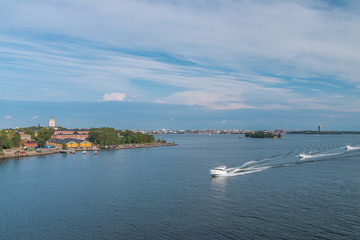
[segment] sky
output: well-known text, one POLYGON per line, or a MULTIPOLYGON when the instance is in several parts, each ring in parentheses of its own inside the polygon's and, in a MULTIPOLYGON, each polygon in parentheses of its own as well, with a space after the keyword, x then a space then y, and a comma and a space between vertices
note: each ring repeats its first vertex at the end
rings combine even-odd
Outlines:
POLYGON ((360 130, 360 2, 355 0, 334 1, 326 0, 201 0, 195 1, 181 0, 0 0, 0 128, 11 128, 41 124, 46 126, 50 117, 54 116, 57 125, 72 128, 108 126, 124 129, 274 129, 281 127, 287 129, 316 129, 320 123, 324 130, 360 130))

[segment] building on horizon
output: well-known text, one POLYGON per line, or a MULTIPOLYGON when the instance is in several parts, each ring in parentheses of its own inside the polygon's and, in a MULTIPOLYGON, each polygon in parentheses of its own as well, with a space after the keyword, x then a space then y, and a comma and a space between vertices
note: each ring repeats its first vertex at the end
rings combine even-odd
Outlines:
POLYGON ((55 130, 54 135, 63 134, 89 134, 90 130, 55 130))
POLYGON ((49 127, 54 128, 55 128, 55 120, 53 116, 52 115, 49 121, 49 127))
POLYGON ((69 138, 81 140, 85 140, 90 136, 87 134, 53 134, 52 136, 51 134, 51 139, 64 139, 69 138))

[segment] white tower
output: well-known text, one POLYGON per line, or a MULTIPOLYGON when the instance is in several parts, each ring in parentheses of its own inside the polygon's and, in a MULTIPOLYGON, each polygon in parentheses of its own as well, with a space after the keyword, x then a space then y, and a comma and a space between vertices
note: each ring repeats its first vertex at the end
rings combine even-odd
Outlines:
POLYGON ((49 127, 55 128, 55 120, 52 115, 49 121, 49 127))

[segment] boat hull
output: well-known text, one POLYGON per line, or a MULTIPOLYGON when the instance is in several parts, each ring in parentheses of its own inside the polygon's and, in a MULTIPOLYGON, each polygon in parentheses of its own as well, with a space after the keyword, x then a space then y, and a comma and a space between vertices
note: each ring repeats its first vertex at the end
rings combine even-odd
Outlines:
POLYGON ((299 154, 299 158, 301 159, 305 159, 309 157, 309 156, 303 153, 301 154, 299 154))
POLYGON ((227 171, 223 170, 213 169, 211 169, 209 173, 212 177, 226 176, 228 174, 227 171))
POLYGON ((354 150, 355 148, 349 145, 346 145, 345 148, 347 150, 354 150))

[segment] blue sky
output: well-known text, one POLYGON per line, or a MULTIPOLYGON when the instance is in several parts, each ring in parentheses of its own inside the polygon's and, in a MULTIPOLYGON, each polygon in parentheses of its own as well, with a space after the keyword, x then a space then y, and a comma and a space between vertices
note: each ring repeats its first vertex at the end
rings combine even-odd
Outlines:
POLYGON ((151 129, 167 128, 176 129, 212 128, 275 129, 281 124, 285 129, 315 129, 319 123, 329 130, 359 130, 360 100, 360 18, 358 1, 289 1, 232 1, 208 0, 190 1, 134 0, 130 1, 98 0, 71 0, 54 1, 36 0, 18 1, 2 0, 0 4, 0 127, 13 127, 47 123, 50 116, 54 115, 58 125, 70 127, 114 126, 118 128, 151 129))

